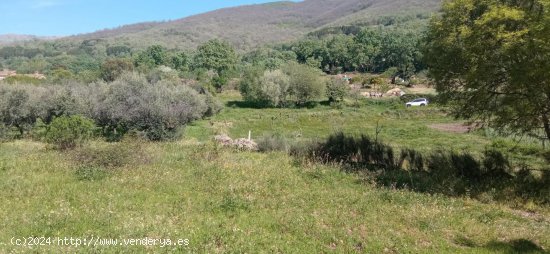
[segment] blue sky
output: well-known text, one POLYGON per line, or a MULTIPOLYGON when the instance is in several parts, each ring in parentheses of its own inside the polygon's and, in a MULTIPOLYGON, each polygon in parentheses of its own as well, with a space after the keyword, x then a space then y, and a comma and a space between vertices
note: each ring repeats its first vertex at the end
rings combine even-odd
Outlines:
POLYGON ((274 0, 153 0, 0 0, 0 34, 15 34, 50 35, 58 36, 92 32, 98 30, 106 28, 112 28, 122 25, 148 21, 156 21, 171 20, 226 7, 269 2, 273 2, 274 0))

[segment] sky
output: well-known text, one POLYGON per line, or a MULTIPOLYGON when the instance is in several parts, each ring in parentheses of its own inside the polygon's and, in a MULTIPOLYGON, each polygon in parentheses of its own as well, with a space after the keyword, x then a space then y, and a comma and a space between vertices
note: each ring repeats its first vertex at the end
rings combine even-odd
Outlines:
POLYGON ((123 25, 149 21, 167 21, 226 7, 271 2, 275 0, 141 0, 0 0, 0 34, 24 34, 44 36, 62 36, 93 32, 99 30, 107 28, 113 28, 123 25))

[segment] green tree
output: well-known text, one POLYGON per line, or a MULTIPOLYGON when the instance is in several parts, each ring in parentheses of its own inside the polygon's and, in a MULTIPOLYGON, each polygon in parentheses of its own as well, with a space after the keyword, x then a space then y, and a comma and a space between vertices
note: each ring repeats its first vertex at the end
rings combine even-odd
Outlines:
POLYGON ((37 108, 38 101, 35 97, 36 94, 30 94, 28 89, 19 88, 15 88, 8 86, 0 87, 0 120, 6 127, 16 127, 22 137, 25 132, 30 130, 40 115, 39 108, 37 108))
POLYGON ((300 105, 310 102, 320 97, 324 94, 325 84, 321 76, 321 72, 317 69, 304 65, 296 63, 288 63, 283 69, 286 74, 290 77, 289 87, 289 96, 295 99, 295 102, 300 105))
POLYGON ((207 42, 198 47, 196 56, 195 57, 195 63, 199 68, 203 68, 216 71, 219 75, 222 71, 223 72, 233 68, 237 61, 237 56, 233 47, 229 43, 215 39, 207 42))
POLYGON ((62 83, 62 82, 74 79, 74 77, 73 73, 69 70, 63 68, 60 68, 53 70, 48 78, 48 79, 54 83, 62 83))
POLYGON ((167 53, 165 48, 159 45, 154 45, 149 47, 144 51, 139 54, 135 60, 135 65, 139 67, 142 66, 146 68, 154 68, 154 67, 166 64, 167 60, 167 53))
POLYGON ((133 71, 133 63, 128 59, 120 59, 116 58, 118 59, 111 59, 107 60, 102 64, 101 69, 101 78, 107 82, 111 82, 117 79, 121 74, 125 72, 129 72, 133 71))
POLYGON ((182 71, 188 71, 189 69, 189 60, 187 54, 183 53, 185 52, 181 52, 176 54, 171 57, 171 68, 172 66, 175 70, 182 71))
POLYGON ((106 48, 106 54, 109 56, 119 57, 123 56, 127 56, 131 54, 131 48, 127 46, 123 45, 120 45, 116 46, 111 46, 106 48))
POLYGON ((430 74, 443 98, 451 102, 456 116, 484 122, 505 132, 512 132, 524 134, 542 134, 540 138, 550 138, 550 9, 550 0, 522 0, 518 1, 500 0, 455 0, 444 3, 442 15, 432 19, 425 42, 425 60, 430 69, 430 74))
POLYGON ((344 97, 349 93, 350 89, 350 87, 347 82, 340 78, 333 78, 327 81, 327 90, 326 88, 327 97, 329 98, 329 102, 336 102, 343 101, 344 97))
POLYGON ((229 71, 234 68, 237 61, 237 56, 233 47, 228 43, 215 39, 207 42, 198 47, 194 62, 197 68, 202 68, 215 71, 217 75, 213 81, 213 84, 218 90, 229 81, 227 77, 229 71))

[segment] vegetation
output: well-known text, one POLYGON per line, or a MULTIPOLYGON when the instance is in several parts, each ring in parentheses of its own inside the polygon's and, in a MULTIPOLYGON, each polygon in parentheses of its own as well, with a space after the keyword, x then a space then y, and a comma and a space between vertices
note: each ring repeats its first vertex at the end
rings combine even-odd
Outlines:
POLYGON ((74 84, 70 86, 42 86, 8 85, 0 86, 0 120, 5 126, 18 129, 20 137, 30 132, 38 120, 49 123, 56 117, 76 115, 82 115, 94 120, 95 124, 102 129, 102 134, 109 139, 117 140, 130 131, 136 131, 151 140, 162 140, 177 137, 180 128, 192 121, 219 112, 220 107, 213 97, 205 91, 201 94, 189 87, 176 84, 168 80, 161 80, 154 84, 148 82, 144 76, 134 73, 126 73, 113 82, 87 85, 74 84))
MULTIPOLYGON (((412 250, 420 252, 463 253, 480 253, 521 252, 544 253, 548 248, 548 211, 522 212, 499 204, 437 194, 431 195, 393 188, 385 188, 358 174, 350 174, 339 170, 337 166, 314 164, 297 164, 293 158, 281 153, 251 153, 217 149, 213 146, 187 141, 181 142, 147 143, 142 146, 154 158, 138 165, 122 163, 112 167, 80 167, 80 160, 65 153, 46 149, 39 143, 24 141, 0 144, 2 202, 0 206, 3 215, 0 220, 6 227, 0 234, 0 239, 10 239, 13 234, 57 236, 94 236, 104 238, 142 238, 149 235, 175 239, 190 239, 189 247, 152 247, 145 249, 140 246, 71 247, 67 246, 36 247, 39 251, 120 252, 176 251, 207 252, 224 251, 253 252, 259 249, 287 252, 374 252, 412 250), (17 179, 26 179, 18 184, 12 184, 17 179), (132 220, 141 223, 127 223, 132 220)), ((7 244, 0 247, 7 252, 25 250, 20 247, 7 244)), ((102 150, 105 145, 92 143, 93 149, 102 150)), ((130 161, 140 160, 136 153, 130 161)))
POLYGON ((373 253, 423 252, 430 253, 545 253, 550 247, 550 171, 548 90, 550 6, 549 1, 459 0, 446 1, 441 16, 435 15, 427 27, 428 14, 439 4, 439 0, 374 1, 309 0, 298 2, 282 2, 222 10, 216 12, 176 21, 139 24, 46 42, 32 42, 0 48, 0 66, 18 71, 18 75, 0 81, 0 209, 0 252, 22 252, 30 250, 8 243, 13 236, 90 237, 121 239, 164 238, 189 240, 189 245, 156 247, 130 246, 36 246, 32 251, 93 253, 100 252, 234 252, 373 253), (404 107, 404 103, 422 97, 431 101, 428 107, 404 107), (389 98, 382 94, 395 87, 408 94, 389 98), (227 139, 255 148, 248 150, 227 146, 227 139), (35 71, 46 74, 47 79, 30 79, 35 71), (438 92, 429 86, 433 80, 438 92))
POLYGON ((62 116, 53 120, 51 124, 48 125, 45 137, 46 142, 50 143, 63 150, 77 147, 82 145, 91 138, 94 130, 94 122, 81 116, 62 116))
POLYGON ((425 48, 426 62, 430 67, 430 72, 443 98, 452 102, 455 115, 486 123, 504 132, 526 134, 543 139, 550 139, 550 77, 547 71, 550 67, 550 49, 549 38, 550 25, 548 0, 524 1, 487 1, 469 0, 467 1, 452 1, 444 4, 442 16, 432 21, 425 48))
POLYGON ((420 39, 419 34, 409 30, 397 29, 379 29, 368 28, 362 29, 355 35, 330 35, 323 39, 315 38, 303 40, 290 45, 290 50, 296 53, 298 61, 320 68, 326 72, 331 73, 338 73, 351 71, 374 72, 383 72, 392 67, 396 67, 397 71, 395 75, 408 79, 417 72, 423 70, 424 67, 421 61, 421 54, 418 46, 420 39))
POLYGON ((296 63, 289 63, 280 70, 270 71, 268 70, 261 74, 261 68, 249 68, 243 78, 240 85, 240 91, 246 101, 261 106, 269 106, 276 107, 288 105, 303 105, 309 102, 313 102, 322 96, 325 88, 323 79, 318 71, 314 68, 304 65, 296 63))

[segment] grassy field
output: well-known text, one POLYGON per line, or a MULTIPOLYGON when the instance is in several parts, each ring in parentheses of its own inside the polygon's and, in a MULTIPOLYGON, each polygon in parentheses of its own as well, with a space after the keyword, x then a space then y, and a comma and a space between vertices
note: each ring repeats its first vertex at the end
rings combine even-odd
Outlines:
MULTIPOLYGON (((550 208, 537 206, 528 211, 493 202, 483 203, 473 199, 424 194, 378 186, 360 174, 347 173, 334 166, 300 162, 282 152, 266 153, 242 152, 218 147, 210 141, 213 134, 226 131, 233 137, 245 137, 251 129, 254 137, 274 132, 296 139, 310 139, 326 136, 337 130, 374 135, 377 121, 381 127, 380 139, 397 146, 415 146, 425 150, 441 147, 481 152, 492 140, 479 134, 457 134, 430 129, 426 124, 455 122, 438 109, 432 108, 408 110, 373 102, 360 108, 333 109, 329 106, 319 106, 312 109, 270 109, 264 110, 242 107, 236 94, 229 93, 221 96, 229 108, 214 118, 198 122, 187 128, 185 138, 180 141, 157 143, 129 141, 115 145, 97 141, 70 153, 53 150, 42 143, 26 140, 0 143, 0 253, 50 252, 115 253, 175 253, 179 252, 216 253, 270 252, 297 253, 545 253, 550 249, 550 208), (161 238, 190 240, 188 246, 46 246, 25 247, 11 245, 11 239, 30 237, 59 237, 121 239, 161 238)), ((533 157, 525 157, 535 165, 542 165, 533 157)))
MULTIPOLYGON (((223 132, 234 138, 248 136, 248 132, 252 131, 252 138, 258 138, 267 134, 278 134, 294 140, 301 140, 322 139, 331 134, 340 131, 352 134, 366 134, 375 138, 377 126, 380 130, 379 139, 396 147, 416 148, 422 151, 429 151, 437 149, 451 149, 459 152, 480 153, 486 150, 490 146, 504 146, 515 152, 509 154, 512 160, 527 165, 533 169, 550 170, 549 164, 532 150, 540 150, 542 144, 522 141, 518 142, 508 138, 495 138, 494 134, 481 131, 475 131, 471 133, 458 133, 439 130, 429 127, 436 124, 455 124, 460 125, 465 122, 457 121, 448 116, 448 112, 444 109, 435 106, 420 108, 405 108, 403 103, 392 100, 359 100, 359 107, 345 106, 341 108, 336 108, 326 105, 321 105, 311 108, 281 109, 256 109, 247 107, 241 102, 241 98, 238 92, 228 92, 220 95, 220 99, 228 106, 222 113, 208 120, 195 122, 186 129, 186 138, 204 141, 211 139, 213 135, 223 132)), ((349 100, 348 104, 355 103, 349 100)))

